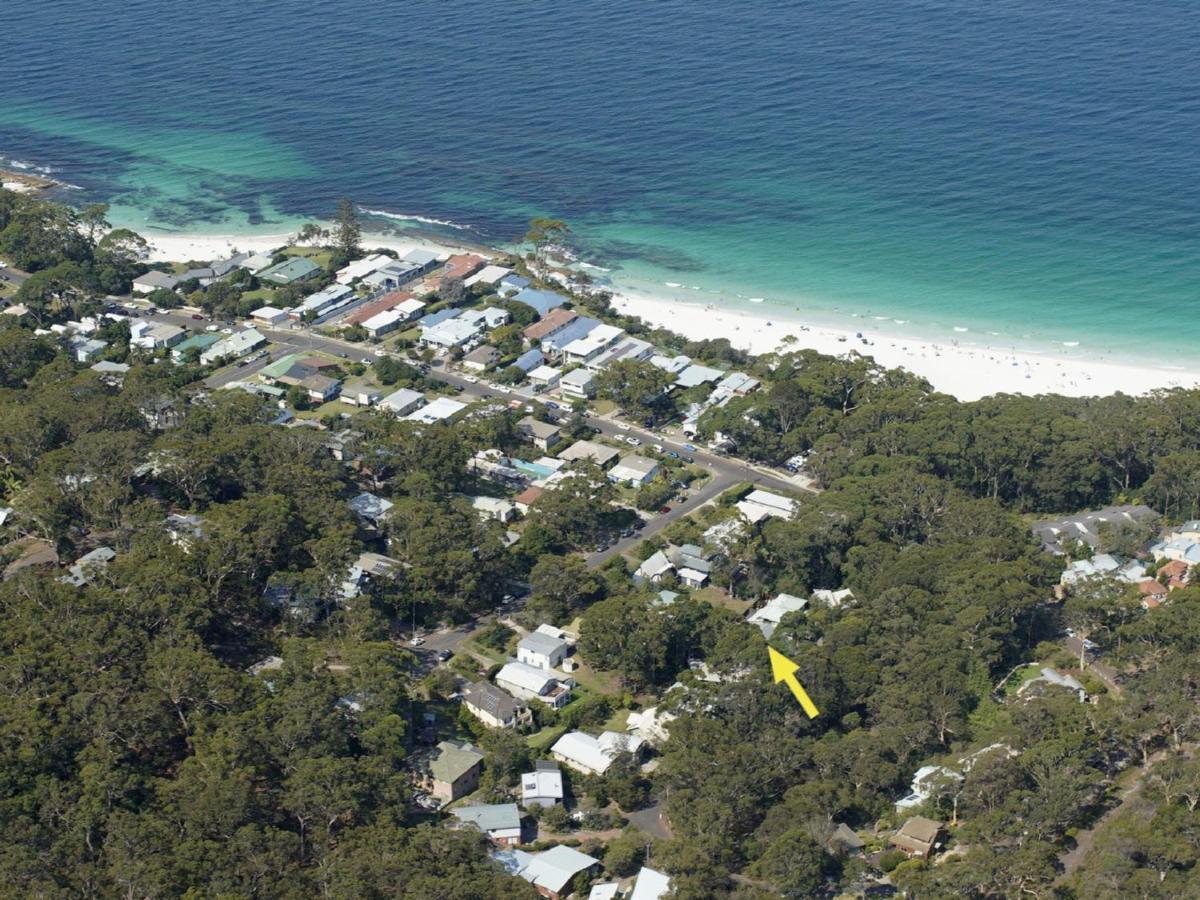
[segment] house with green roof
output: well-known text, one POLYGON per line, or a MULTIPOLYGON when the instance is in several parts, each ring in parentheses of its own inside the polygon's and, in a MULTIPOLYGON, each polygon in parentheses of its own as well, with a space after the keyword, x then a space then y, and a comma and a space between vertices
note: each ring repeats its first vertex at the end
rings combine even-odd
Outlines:
POLYGON ((465 742, 460 744, 450 741, 444 741, 438 744, 433 756, 429 759, 421 778, 422 786, 432 796, 445 804, 473 792, 478 786, 485 754, 478 751, 472 744, 465 742))
POLYGON ((178 364, 186 361, 188 350, 195 348, 198 353, 202 353, 208 348, 222 339, 224 335, 217 333, 196 333, 172 348, 172 360, 178 364))
POLYGON ((265 281, 279 285, 288 285, 311 279, 320 271, 320 267, 309 259, 304 257, 293 257, 285 261, 270 267, 258 273, 256 277, 261 281, 265 281))

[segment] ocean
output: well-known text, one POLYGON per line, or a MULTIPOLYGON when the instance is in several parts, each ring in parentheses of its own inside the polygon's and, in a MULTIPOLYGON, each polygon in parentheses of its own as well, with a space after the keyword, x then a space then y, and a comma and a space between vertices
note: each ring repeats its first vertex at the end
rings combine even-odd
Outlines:
POLYGON ((1112 0, 747 0, 437 2, 373 0, 270 3, 61 0, 24 5, 5 21, 0 70, 0 165, 40 166, 71 185, 70 200, 111 202, 114 222, 147 230, 220 233, 284 231, 312 217, 328 218, 342 195, 408 226, 484 243, 513 241, 538 213, 567 219, 582 257, 619 287, 834 323, 857 319, 896 332, 1078 350, 1175 366, 1199 360, 1200 220, 1200 19, 1193 4, 1171 0, 1141 6, 1112 0))

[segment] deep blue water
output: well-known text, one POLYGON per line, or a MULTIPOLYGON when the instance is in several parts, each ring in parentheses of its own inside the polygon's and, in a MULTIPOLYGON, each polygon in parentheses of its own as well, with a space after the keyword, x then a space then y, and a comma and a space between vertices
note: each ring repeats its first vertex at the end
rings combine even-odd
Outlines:
POLYGON ((614 271, 617 282, 672 293, 665 283, 701 287, 726 304, 753 297, 815 314, 883 314, 935 332, 958 324, 1028 342, 1065 342, 1173 363, 1200 358, 1196 237, 1200 218, 1200 20, 1194 5, 1174 0, 1139 6, 1113 0, 835 0, 799 2, 704 0, 471 3, 449 0, 294 2, 60 0, 19 6, 5 16, 0 64, 0 156, 50 167, 85 199, 109 199, 120 222, 197 231, 290 227, 302 217, 327 216, 343 194, 366 208, 460 223, 475 240, 512 240, 536 212, 571 221, 587 258, 614 271))

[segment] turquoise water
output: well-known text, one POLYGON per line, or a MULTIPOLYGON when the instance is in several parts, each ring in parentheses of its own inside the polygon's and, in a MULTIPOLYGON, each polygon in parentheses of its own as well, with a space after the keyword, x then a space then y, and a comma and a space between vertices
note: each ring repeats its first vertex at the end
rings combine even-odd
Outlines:
POLYGON ((109 200, 120 223, 186 231, 287 230, 306 218, 328 215, 343 194, 366 208, 454 224, 420 226, 476 242, 512 241, 534 213, 562 216, 573 225, 583 258, 605 269, 617 285, 828 322, 853 314, 903 332, 981 337, 1026 346, 1057 346, 1179 365, 1200 358, 1198 227, 1200 223, 1200 108, 1195 91, 1200 20, 1191 4, 1165 1, 1141 8, 1110 0, 943 2, 929 0, 726 3, 713 0, 590 3, 339 0, 317 5, 284 0, 258 10, 227 0, 180 3, 64 1, 28 5, 5 22, 6 51, 0 58, 0 157, 48 168, 74 186, 73 200, 109 200))

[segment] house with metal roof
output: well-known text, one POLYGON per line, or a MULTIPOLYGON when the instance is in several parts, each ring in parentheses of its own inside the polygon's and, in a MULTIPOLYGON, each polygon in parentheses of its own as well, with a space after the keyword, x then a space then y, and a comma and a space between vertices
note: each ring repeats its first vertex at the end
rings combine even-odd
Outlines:
POLYGON ((497 672, 495 679, 496 685, 507 691, 515 697, 528 700, 537 700, 559 709, 570 701, 570 686, 565 682, 560 680, 545 670, 519 661, 510 661, 497 672))
POLYGON ((567 302, 567 298, 560 294, 550 291, 526 288, 519 291, 512 299, 533 308, 540 316, 544 316, 552 310, 567 302))
POLYGON ((464 705, 470 713, 490 727, 495 728, 512 728, 531 721, 531 715, 526 705, 516 699, 500 688, 487 682, 471 683, 464 692, 463 699, 464 705))
POLYGON ((470 287, 479 284, 486 286, 493 286, 499 283, 503 278, 512 273, 512 269, 497 265, 486 265, 476 273, 464 279, 465 286, 470 287))
POLYGON ((558 453, 558 458, 567 462, 572 462, 580 460, 589 460, 603 469, 612 463, 620 456, 620 452, 615 448, 589 440, 580 440, 558 453))
POLYGON ((584 364, 597 357, 616 342, 625 333, 620 327, 604 324, 599 324, 584 336, 572 341, 561 348, 561 356, 566 363, 573 363, 584 364))
POLYGON ((379 407, 399 417, 405 417, 425 404, 425 398, 422 393, 408 388, 400 388, 379 401, 379 407))
POLYGON ((137 277, 132 282, 132 294, 147 295, 161 289, 173 290, 179 282, 179 278, 174 275, 155 270, 151 270, 137 277))
POLYGON ((546 900, 564 900, 572 891, 573 880, 580 874, 600 867, 600 861, 564 845, 559 845, 540 853, 529 853, 516 849, 501 851, 493 854, 492 858, 501 863, 510 874, 521 877, 532 884, 546 900))
MULTIPOLYGON (((527 373, 529 380, 536 391, 551 390, 558 386, 562 374, 560 369, 547 365, 539 365, 527 373)), ((541 358, 541 351, 529 351, 538 353, 541 358)))
POLYGON ((559 738, 551 748, 551 755, 561 763, 584 774, 603 775, 622 752, 638 754, 645 743, 639 736, 605 730, 598 738, 581 731, 569 731, 559 738))
POLYGON ((440 397, 403 417, 404 421, 412 421, 424 424, 432 424, 449 419, 466 408, 465 404, 447 397, 440 397))
POLYGON ((321 267, 306 257, 296 256, 268 268, 258 273, 256 277, 260 280, 279 285, 288 285, 314 278, 319 272, 321 267))
POLYGON ((671 881, 668 875, 643 866, 637 874, 633 889, 629 896, 628 900, 661 900, 669 894, 671 881))
POLYGON ((545 357, 539 349, 534 348, 525 352, 510 364, 528 375, 528 374, 542 366, 545 357))
POLYGON ((639 486, 647 484, 654 480, 659 471, 659 465, 655 460, 635 454, 630 454, 621 458, 615 466, 607 472, 607 477, 614 482, 628 484, 634 486, 639 486))
POLYGON ((250 328, 226 337, 220 341, 212 345, 201 353, 200 359, 202 363, 206 364, 226 358, 240 358, 266 342, 266 338, 254 328, 250 328))
POLYGON ((742 500, 735 504, 740 513, 752 524, 756 524, 765 518, 772 517, 789 519, 794 516, 796 509, 796 501, 783 496, 759 489, 751 490, 742 500))
POLYGON ((747 621, 759 628, 765 638, 770 639, 785 615, 805 609, 808 604, 807 599, 784 593, 780 593, 761 608, 750 613, 747 617, 747 621))
POLYGON ((383 519, 394 505, 391 501, 369 492, 364 492, 349 500, 348 504, 352 511, 361 517, 376 524, 383 519))
POLYGON ((721 370, 697 364, 691 364, 678 373, 675 384, 684 389, 718 381, 725 374, 721 370))
POLYGON ((493 843, 503 847, 512 847, 521 843, 522 832, 520 811, 515 803, 475 805, 459 807, 450 810, 451 814, 463 824, 475 827, 486 835, 493 843))
POLYGON ((594 374, 586 369, 581 367, 570 371, 561 376, 559 386, 559 392, 564 398, 577 399, 589 399, 595 396, 595 389, 594 374))
POLYGON ((570 648, 566 641, 548 634, 535 631, 520 640, 517 646, 517 660, 543 670, 552 670, 559 667, 563 660, 568 654, 570 648))
POLYGON ((537 760, 534 764, 534 771, 521 775, 522 805, 528 809, 531 805, 536 804, 544 808, 556 805, 562 802, 564 795, 562 775, 557 763, 546 760, 537 760))

